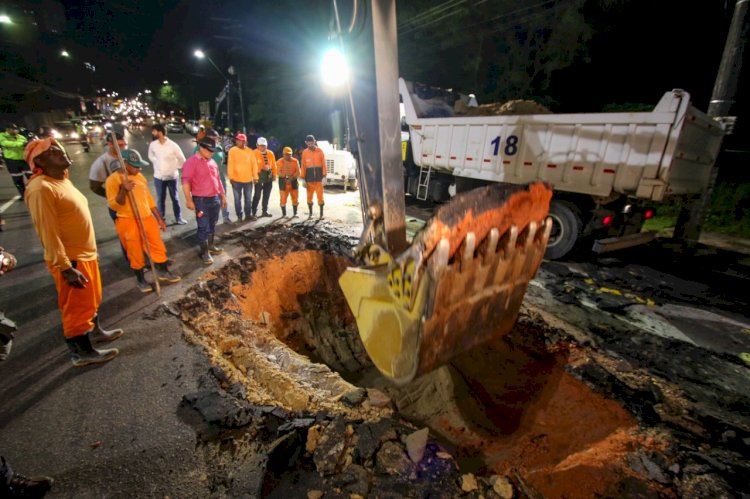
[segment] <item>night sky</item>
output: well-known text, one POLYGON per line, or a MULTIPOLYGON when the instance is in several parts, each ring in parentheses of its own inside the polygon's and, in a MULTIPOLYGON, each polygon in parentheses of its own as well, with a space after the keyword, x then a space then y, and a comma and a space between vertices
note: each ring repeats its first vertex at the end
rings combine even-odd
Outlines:
MULTIPOLYGON (((286 0, 258 1, 199 2, 183 0, 57 2, 52 0, 14 1, 52 15, 62 8, 64 23, 56 28, 54 15, 36 29, 3 33, 3 70, 84 94, 100 87, 117 89, 122 95, 159 85, 164 78, 178 85, 191 101, 212 100, 224 84, 221 77, 207 61, 199 61, 191 54, 200 46, 222 68, 235 64, 251 100, 254 82, 278 78, 280 85, 297 85, 304 98, 299 101, 325 101, 316 82, 319 57, 327 43, 326 38, 332 14, 331 0, 302 2, 286 0), (70 60, 62 60, 57 52, 62 45, 74 55, 70 60), (93 74, 82 69, 83 60, 97 66, 93 74)), ((599 112, 606 104, 635 102, 655 104, 664 92, 676 87, 690 91, 698 109, 706 110, 723 49, 735 2, 705 1, 694 4, 669 0, 588 0, 583 10, 594 31, 586 47, 588 58, 554 72, 546 95, 557 112, 599 112)), ((432 1, 399 1, 400 24, 410 21, 408 15, 445 4, 445 19, 427 28, 404 34, 400 59, 401 74, 428 83, 443 81, 460 68, 455 53, 428 71, 414 74, 421 51, 413 49, 415 35, 420 45, 427 45, 458 16, 450 16, 452 4, 484 4, 506 8, 514 2, 432 1)), ((301 109, 288 109, 279 101, 279 112, 305 112, 301 109)), ((748 93, 740 88, 737 100, 742 103, 748 93)), ((481 89, 461 88, 465 92, 475 92, 481 98, 481 89)), ((541 2, 542 7, 564 2, 541 2)), ((744 102, 737 110, 748 109, 744 102)))

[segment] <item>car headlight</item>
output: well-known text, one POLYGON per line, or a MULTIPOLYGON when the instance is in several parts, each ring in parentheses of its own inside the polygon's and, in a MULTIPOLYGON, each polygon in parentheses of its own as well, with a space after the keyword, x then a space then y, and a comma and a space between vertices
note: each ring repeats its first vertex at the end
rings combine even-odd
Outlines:
POLYGON ((101 127, 97 126, 95 126, 94 129, 94 131, 100 133, 101 131, 101 127))
POLYGON ((77 139, 79 138, 79 134, 76 132, 72 132, 71 134, 71 138, 77 139))
POLYGON ((58 131, 53 129, 52 132, 53 137, 57 139, 61 138, 62 136, 58 131))

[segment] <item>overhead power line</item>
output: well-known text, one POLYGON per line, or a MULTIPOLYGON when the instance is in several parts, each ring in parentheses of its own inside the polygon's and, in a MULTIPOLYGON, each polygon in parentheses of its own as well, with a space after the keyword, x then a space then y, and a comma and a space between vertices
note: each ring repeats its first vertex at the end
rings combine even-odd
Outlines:
POLYGON ((438 5, 432 7, 406 20, 398 26, 399 30, 407 29, 411 26, 416 26, 428 21, 446 11, 462 4, 466 2, 466 0, 449 0, 438 5))
MULTIPOLYGON (((518 24, 523 24, 524 22, 548 13, 546 10, 539 12, 530 12, 524 16, 512 20, 499 26, 495 23, 506 19, 519 13, 541 8, 552 6, 553 11, 564 5, 558 0, 545 0, 536 4, 525 6, 508 12, 504 12, 485 20, 462 27, 465 31, 482 26, 487 34, 496 32, 509 25, 518 24)), ((418 30, 443 20, 460 12, 461 8, 456 9, 438 18, 433 18, 431 21, 414 26, 399 32, 401 36, 418 30)))

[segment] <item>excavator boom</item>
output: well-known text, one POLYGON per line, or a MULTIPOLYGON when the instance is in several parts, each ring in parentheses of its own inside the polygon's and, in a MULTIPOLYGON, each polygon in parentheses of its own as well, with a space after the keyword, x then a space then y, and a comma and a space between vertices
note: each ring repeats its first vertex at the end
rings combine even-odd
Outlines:
POLYGON ((359 163, 360 190, 365 228, 356 253, 364 265, 347 269, 338 280, 354 316, 366 350, 379 370, 396 383, 405 383, 449 361, 456 355, 508 333, 514 325, 530 279, 535 275, 544 253, 551 227, 547 217, 552 190, 542 182, 524 186, 491 185, 460 194, 438 209, 422 231, 408 244, 406 239, 404 178, 401 159, 395 0, 367 0, 357 2, 349 26, 357 29, 341 34, 351 61, 355 61, 350 95, 359 163))

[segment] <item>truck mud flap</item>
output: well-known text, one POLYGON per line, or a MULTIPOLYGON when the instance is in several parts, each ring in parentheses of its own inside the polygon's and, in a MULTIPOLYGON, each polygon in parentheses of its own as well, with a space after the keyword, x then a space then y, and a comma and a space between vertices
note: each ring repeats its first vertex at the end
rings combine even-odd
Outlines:
POLYGON ((624 249, 643 244, 646 244, 654 240, 656 236, 656 232, 650 231, 645 231, 640 233, 619 237, 614 237, 597 240, 593 243, 592 251, 598 253, 604 253, 612 251, 624 249))
POLYGON ((397 384, 403 384, 448 362, 456 355, 507 334, 515 323, 529 282, 535 275, 543 257, 552 224, 547 218, 552 192, 543 182, 526 186, 491 185, 460 194, 439 209, 405 251, 397 256, 390 255, 382 248, 373 244, 364 251, 370 256, 368 265, 346 269, 339 282, 357 322, 358 330, 368 354, 381 372, 397 384))

